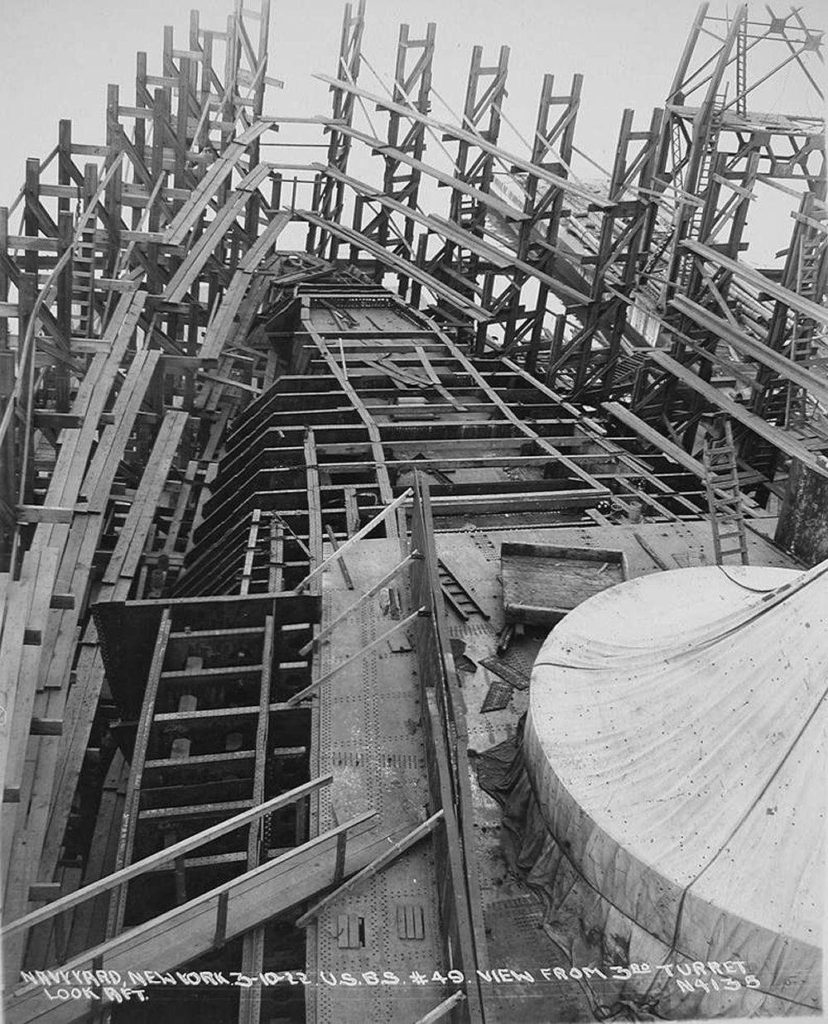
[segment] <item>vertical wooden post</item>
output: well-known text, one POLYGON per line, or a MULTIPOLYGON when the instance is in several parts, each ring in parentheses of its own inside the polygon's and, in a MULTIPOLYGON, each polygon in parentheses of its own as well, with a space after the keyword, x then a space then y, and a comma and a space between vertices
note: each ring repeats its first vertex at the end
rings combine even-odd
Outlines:
MULTIPOLYGON (((106 271, 109 276, 114 275, 120 249, 121 194, 122 190, 121 173, 119 168, 107 184, 104 205, 106 213, 106 225, 108 236, 107 246, 106 271)), ((107 91, 106 132, 107 155, 105 161, 105 171, 109 170, 115 162, 120 162, 121 155, 119 108, 119 87, 115 84, 110 84, 107 91)))
MULTIPOLYGON (((76 258, 76 263, 80 263, 77 286, 80 293, 81 313, 79 331, 89 337, 93 336, 95 310, 94 305, 94 283, 95 261, 94 231, 97 221, 97 215, 92 217, 80 241, 79 252, 80 259, 76 258)), ((89 209, 98 186, 98 168, 96 164, 89 163, 84 166, 84 178, 82 204, 84 211, 89 209)))
MULTIPOLYGON (((151 173, 154 184, 164 172, 163 156, 166 139, 166 131, 165 122, 169 112, 168 96, 165 91, 159 89, 154 92, 153 113, 153 132, 151 162, 151 173)), ((148 247, 148 257, 150 266, 147 277, 148 290, 152 295, 161 291, 161 281, 158 269, 158 247, 151 243, 148 247)), ((148 228, 150 232, 158 231, 160 227, 159 203, 155 203, 150 209, 148 219, 148 228)))
MULTIPOLYGON (((6 257, 8 251, 8 226, 9 216, 7 207, 0 207, 0 256, 6 257)), ((9 278, 2 259, 0 259, 0 302, 8 302, 9 288, 9 278)), ((9 347, 8 321, 6 317, 0 317, 0 352, 7 351, 9 347)))
MULTIPOLYGON (((72 121, 64 119, 59 122, 58 141, 58 183, 64 186, 72 184, 71 162, 72 129, 72 121)), ((58 197, 58 213, 68 212, 71 208, 70 199, 66 197, 58 197)))
MULTIPOLYGON (((209 102, 212 88, 213 62, 213 33, 209 31, 203 31, 202 49, 203 55, 201 74, 201 84, 200 103, 202 110, 209 102)), ((204 118, 200 136, 196 141, 200 148, 204 148, 209 138, 209 125, 210 121, 209 115, 204 118)))
MULTIPOLYGON (((57 283, 57 322, 61 332, 60 347, 68 359, 71 355, 72 310, 72 257, 60 273, 57 283)), ((55 367, 56 408, 58 412, 68 412, 70 385, 68 364, 60 361, 55 367)), ((58 223, 60 243, 59 257, 71 249, 73 240, 73 214, 67 210, 60 210, 58 216, 58 223)))
MULTIPOLYGON (((17 502, 25 504, 32 491, 34 461, 32 457, 32 417, 36 356, 36 342, 33 338, 24 359, 18 368, 18 373, 24 384, 18 405, 18 423, 21 436, 18 442, 19 457, 17 479, 17 502)), ((19 295, 19 317, 18 321, 21 342, 25 336, 32 316, 37 292, 37 277, 25 274, 20 277, 18 289, 19 295)), ((12 564, 11 569, 16 579, 19 569, 19 564, 12 564)), ((22 551, 18 548, 14 557, 16 562, 22 559, 22 551)))

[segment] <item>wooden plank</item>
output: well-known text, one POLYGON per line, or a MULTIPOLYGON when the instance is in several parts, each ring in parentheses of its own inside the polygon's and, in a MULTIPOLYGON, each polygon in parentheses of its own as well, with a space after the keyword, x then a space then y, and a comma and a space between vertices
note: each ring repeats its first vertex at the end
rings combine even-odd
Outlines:
POLYGON ((320 687, 345 668, 357 661, 380 645, 390 637, 410 625, 419 617, 429 614, 425 607, 421 607, 403 619, 396 623, 389 629, 353 655, 317 679, 307 687, 290 697, 286 704, 289 708, 317 692, 320 687))
POLYGON ((202 360, 209 361, 217 360, 231 334, 238 311, 250 284, 252 274, 239 268, 234 275, 229 286, 225 291, 220 304, 206 331, 199 355, 202 360))
POLYGON ((472 972, 475 968, 487 969, 488 951, 482 917, 482 903, 475 859, 466 729, 462 698, 449 644, 445 609, 440 586, 430 498, 427 485, 418 479, 416 496, 411 519, 412 544, 424 552, 423 562, 412 568, 412 591, 417 601, 427 601, 432 611, 431 617, 422 621, 414 634, 422 701, 422 719, 429 760, 433 767, 429 774, 429 787, 434 805, 445 810, 445 841, 441 847, 439 834, 434 838, 438 862, 442 861, 440 884, 440 906, 442 923, 458 952, 460 961, 472 983, 468 987, 470 1020, 483 1021, 485 1002, 478 978, 472 972))
MULTIPOLYGON (((381 498, 386 502, 391 502, 393 495, 390 479, 385 462, 385 453, 381 435, 375 420, 347 378, 346 373, 339 367, 323 339, 316 334, 309 322, 307 307, 303 306, 301 315, 306 328, 314 339, 330 370, 350 400, 367 430, 370 440, 381 498)), ((390 519, 387 528, 390 535, 396 535, 396 522, 390 519)))
POLYGON ((467 998, 463 992, 459 990, 445 999, 430 1011, 418 1020, 415 1024, 433 1024, 437 1021, 444 1019, 453 1009, 467 998))
POLYGON ((378 593, 414 561, 421 557, 418 552, 412 552, 367 590, 360 594, 358 599, 324 627, 314 638, 299 649, 298 653, 301 658, 305 656, 331 634, 340 623, 349 617, 360 607, 378 593))
MULTIPOLYGON (((303 582, 308 584, 316 580, 315 572, 323 564, 323 552, 320 490, 318 464, 313 430, 307 430, 304 439, 304 447, 307 497, 309 565, 309 573, 303 582)), ((319 583, 315 584, 317 592, 319 583)), ((297 587, 296 593, 301 592, 297 587)))
MULTIPOLYGON (((352 485, 347 485, 344 489, 345 508, 346 516, 347 530, 349 537, 353 536, 359 529, 359 512, 356 494, 356 488, 352 485)), ((361 468, 363 464, 361 462, 358 467, 361 468)))
POLYGON ((113 423, 105 427, 101 439, 85 475, 83 487, 91 510, 103 512, 109 500, 112 484, 139 411, 143 403, 161 354, 157 349, 138 354, 131 364, 113 409, 113 423))
POLYGON ((57 865, 79 773, 85 754, 93 720, 104 678, 104 666, 97 644, 91 639, 98 637, 93 623, 89 623, 85 632, 75 672, 76 677, 67 697, 64 713, 64 729, 59 747, 52 797, 52 802, 39 865, 39 876, 51 877, 57 865))
POLYGON ((441 809, 413 829, 405 836, 393 844, 377 858, 311 907, 295 922, 295 926, 301 928, 307 927, 325 909, 380 872, 410 848, 432 832, 444 819, 444 811, 441 809))
MULTIPOLYGON (((344 558, 341 557, 337 563, 347 588, 350 590, 354 590, 354 583, 344 558)), ((325 524, 325 533, 334 551, 337 551, 339 546, 334 532, 330 524, 325 524)))
MULTIPOLYGON (((24 559, 20 581, 9 583, 0 650, 0 746, 0 790, 11 789, 19 791, 36 691, 41 653, 41 647, 25 647, 23 639, 26 628, 44 629, 58 566, 59 552, 52 547, 42 551, 29 553, 24 559)), ((3 814, 4 846, 8 849, 14 824, 13 818, 3 814)))
MULTIPOLYGON (((11 916, 15 907, 18 914, 26 902, 20 903, 37 867, 46 822, 58 745, 53 739, 33 740, 24 775, 25 813, 18 822, 14 835, 6 882, 6 915, 11 916)), ((65 701, 65 689, 60 689, 68 680, 75 639, 75 629, 79 612, 78 608, 55 613, 50 619, 46 636, 45 655, 41 660, 36 678, 31 681, 34 698, 33 715, 46 720, 62 720, 65 701)), ((86 573, 91 565, 98 530, 91 522, 91 517, 81 517, 70 539, 78 542, 73 557, 81 559, 86 573)), ((69 586, 76 594, 80 592, 79 584, 70 580, 69 586)))
POLYGON ((102 580, 103 584, 114 584, 120 579, 131 580, 135 575, 145 544, 148 531, 154 517, 184 430, 188 420, 188 413, 181 410, 171 410, 166 413, 131 506, 102 580))
MULTIPOLYGON (((187 766, 206 764, 222 763, 235 760, 254 760, 256 756, 256 750, 251 750, 226 751, 218 753, 188 756, 186 762, 187 766)), ((181 766, 181 758, 155 758, 145 760, 145 768, 150 769, 181 766)))
POLYGON ((241 271, 252 274, 258 269, 261 262, 267 255, 293 217, 289 211, 279 211, 273 217, 265 229, 245 254, 239 265, 241 271))
POLYGON ((670 564, 665 561, 654 549, 650 543, 637 531, 633 531, 635 539, 644 551, 661 570, 667 570, 673 568, 670 564))
POLYGON ((127 866, 22 918, 6 923, 0 931, 4 937, 29 928, 85 901, 119 886, 132 879, 169 863, 191 851, 239 828, 252 823, 264 815, 297 802, 322 787, 329 785, 333 780, 333 775, 328 773, 231 817, 127 866))
POLYGON ((415 209, 377 191, 376 186, 361 181, 343 173, 331 165, 316 163, 311 165, 315 169, 347 185, 370 202, 375 202, 386 208, 447 237, 450 236, 465 248, 477 254, 493 265, 502 269, 510 265, 510 255, 484 242, 480 237, 465 230, 455 223, 420 213, 415 209))
POLYGON ((625 407, 616 402, 603 402, 602 407, 626 426, 679 465, 703 481, 706 479, 706 472, 703 465, 686 451, 654 429, 625 407))
MULTIPOLYGON (((255 741, 256 756, 254 764, 252 797, 255 803, 263 802, 265 791, 265 777, 268 758, 268 740, 272 666, 275 646, 275 628, 273 615, 267 615, 265 625, 263 647, 259 713, 255 741)), ((249 976, 254 977, 261 972, 264 953, 264 928, 260 927, 245 933, 242 944, 242 971, 249 976)), ((251 827, 248 834, 247 855, 247 870, 258 867, 260 863, 260 846, 258 829, 251 827)), ((240 1021, 246 1017, 254 1024, 258 1022, 258 1000, 251 1000, 246 1004, 243 999, 240 1005, 240 1021)))
POLYGON ((595 488, 604 491, 593 477, 572 460, 557 449, 516 415, 494 390, 466 357, 443 332, 435 328, 436 332, 451 353, 462 365, 465 370, 484 392, 507 420, 528 437, 532 437, 540 447, 551 455, 574 476, 595 488))
POLYGON ((244 155, 248 146, 272 127, 274 122, 267 120, 263 120, 254 124, 223 149, 219 157, 213 161, 202 179, 189 195, 187 201, 178 212, 165 233, 166 243, 173 245, 182 244, 190 230, 194 227, 221 186, 225 182, 244 155))
MULTIPOLYGON (((701 480, 706 481, 706 472, 701 463, 677 444, 665 437, 623 406, 613 401, 602 402, 602 408, 651 444, 659 451, 701 480)), ((747 515, 756 515, 755 502, 746 495, 741 495, 744 510, 747 515)), ((725 494, 716 488, 716 495, 725 494)), ((699 506, 691 506, 692 510, 697 511, 699 506)), ((652 498, 647 496, 648 502, 652 498)))
POLYGON ((249 529, 240 584, 240 594, 245 595, 249 592, 250 585, 252 578, 253 566, 258 539, 258 535, 261 519, 261 509, 253 508, 251 516, 251 524, 249 529))
MULTIPOLYGON (((104 781, 101 802, 90 847, 90 854, 85 866, 82 885, 86 886, 104 877, 109 867, 114 861, 120 829, 120 813, 129 772, 129 766, 119 749, 115 754, 104 781)), ((71 921, 67 953, 69 957, 104 940, 108 895, 104 893, 66 912, 71 921)), ((47 922, 40 926, 44 929, 50 927, 47 922)), ((58 960, 63 960, 68 957, 62 956, 58 960)))
MULTIPOLYGON (((47 494, 45 504, 73 508, 77 502, 86 470, 90 451, 97 438, 98 426, 108 400, 111 387, 115 380, 146 300, 146 293, 135 293, 121 297, 103 337, 109 345, 109 351, 93 358, 93 362, 79 387, 71 412, 83 418, 83 424, 79 431, 70 433, 70 445, 62 446, 47 494)), ((62 536, 37 529, 33 546, 52 538, 62 536)))
POLYGON ((284 537, 284 528, 278 520, 272 517, 270 521, 268 588, 270 593, 281 591, 283 587, 284 537))
POLYGON ((420 111, 413 106, 400 104, 388 98, 374 94, 355 84, 321 74, 313 74, 315 78, 348 93, 359 96, 381 109, 391 111, 411 120, 428 126, 437 132, 477 148, 499 159, 510 168, 516 168, 569 194, 577 196, 589 204, 609 210, 613 204, 607 200, 603 200, 575 182, 514 154, 493 143, 482 134, 440 121, 420 111))
MULTIPOLYGON (((49 818, 39 869, 49 877, 55 867, 91 728, 92 720, 104 677, 103 662, 99 651, 89 649, 98 637, 92 623, 84 637, 85 644, 78 662, 76 681, 67 698, 64 718, 68 725, 57 763, 49 818)), ((166 479, 188 417, 184 411, 176 410, 167 413, 134 499, 123 525, 102 580, 100 600, 123 600, 127 598, 166 479)))
POLYGON ((733 327, 708 310, 684 296, 678 295, 670 302, 673 307, 716 335, 743 354, 772 369, 782 378, 797 383, 824 404, 828 404, 828 382, 803 366, 750 337, 744 332, 733 327))
POLYGON ((169 557, 175 553, 176 544, 182 527, 192 491, 198 474, 198 461, 190 460, 187 465, 184 478, 179 491, 172 519, 169 524, 164 545, 164 553, 169 557))
POLYGON ((828 308, 813 301, 773 281, 754 268, 740 261, 731 259, 715 249, 701 243, 690 240, 686 240, 681 243, 684 248, 722 268, 729 270, 737 277, 745 281, 760 291, 765 292, 781 303, 828 328, 828 308))
POLYGON ((356 543, 379 526, 387 517, 393 513, 412 497, 413 491, 409 488, 400 495, 389 505, 384 508, 341 546, 338 550, 334 552, 302 580, 294 589, 295 594, 301 593, 313 579, 327 568, 345 553, 356 543))
POLYGON ((383 141, 337 121, 335 124, 336 130, 362 142, 378 153, 406 164, 410 167, 463 194, 498 214, 509 221, 521 222, 529 219, 529 215, 522 210, 503 201, 490 193, 477 188, 461 180, 454 175, 434 167, 394 147, 383 141))
POLYGON ((17 505, 16 510, 18 523, 23 524, 46 523, 70 523, 74 514, 73 508, 41 505, 17 505))
POLYGON ((728 414, 786 454, 798 460, 814 472, 823 477, 828 477, 828 468, 791 434, 768 423, 739 404, 723 395, 718 389, 703 381, 694 373, 660 350, 650 350, 647 356, 700 395, 710 404, 728 414))
POLYGON ((416 265, 389 252, 383 246, 352 230, 324 219, 307 210, 295 210, 296 214, 317 227, 349 243, 369 252, 396 272, 402 273, 418 282, 458 310, 480 322, 489 320, 491 312, 475 305, 457 291, 438 281, 430 274, 420 269, 416 265))
MULTIPOLYGON (((84 953, 62 966, 63 970, 91 969, 97 961, 98 969, 126 971, 162 971, 172 969, 214 948, 218 904, 226 893, 227 907, 225 942, 253 928, 331 885, 335 866, 337 837, 341 834, 348 833, 344 871, 349 874, 361 869, 398 838, 400 829, 388 835, 375 828, 376 811, 368 811, 319 836, 315 839, 164 914, 84 953)), ((59 1003, 44 1001, 41 985, 27 984, 7 993, 6 1024, 66 1024, 86 1015, 90 1009, 100 1010, 105 1001, 70 1000, 59 1003)))
POLYGON ((270 168, 266 165, 259 165, 247 174, 234 192, 231 199, 224 205, 191 249, 183 262, 171 279, 164 293, 165 301, 176 302, 183 300, 189 289, 209 259, 213 251, 224 236, 249 199, 250 193, 256 190, 270 173, 270 168))

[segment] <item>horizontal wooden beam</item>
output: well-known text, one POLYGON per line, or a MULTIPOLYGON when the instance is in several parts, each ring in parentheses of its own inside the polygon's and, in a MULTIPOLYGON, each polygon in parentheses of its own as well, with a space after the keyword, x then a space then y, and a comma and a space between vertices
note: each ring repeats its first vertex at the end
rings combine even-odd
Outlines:
POLYGON ((18 524, 44 523, 71 523, 74 513, 74 508, 54 506, 18 505, 16 508, 18 524))
POLYGON ((31 735, 42 736, 61 736, 63 732, 63 721, 59 719, 35 717, 31 719, 30 732, 31 735))
POLYGON ((29 902, 53 901, 59 898, 61 890, 61 884, 56 882, 39 882, 29 885, 29 902))

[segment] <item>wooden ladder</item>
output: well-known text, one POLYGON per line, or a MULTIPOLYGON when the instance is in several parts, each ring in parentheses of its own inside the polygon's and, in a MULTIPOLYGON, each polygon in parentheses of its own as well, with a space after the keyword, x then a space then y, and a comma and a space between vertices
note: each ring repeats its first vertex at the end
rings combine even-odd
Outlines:
MULTIPOLYGON (((820 211, 813 200, 809 199, 802 204, 805 212, 814 222, 798 225, 797 240, 796 288, 797 293, 820 305, 824 283, 824 273, 821 269, 825 259, 826 244, 824 234, 817 225, 825 220, 824 212, 820 211)), ((807 366, 816 354, 818 329, 817 324, 810 318, 797 314, 794 319, 787 356, 795 362, 807 366)), ((800 386, 788 381, 785 426, 805 427, 808 420, 807 392, 800 386)))
POLYGON ((747 540, 740 494, 735 448, 729 419, 719 414, 711 417, 707 422, 703 453, 706 489, 712 530, 716 564, 725 564, 726 559, 738 557, 739 564, 749 564, 747 540))
POLYGON ((443 594, 449 604, 462 620, 467 620, 475 614, 488 620, 489 616, 482 608, 457 577, 440 558, 438 562, 438 575, 443 594))

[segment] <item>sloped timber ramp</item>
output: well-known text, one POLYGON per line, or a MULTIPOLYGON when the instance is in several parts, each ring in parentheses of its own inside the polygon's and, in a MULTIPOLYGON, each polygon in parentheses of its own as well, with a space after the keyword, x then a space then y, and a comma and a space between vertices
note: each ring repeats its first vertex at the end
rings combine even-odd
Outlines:
MULTIPOLYGON (((802 574, 771 568, 713 566, 671 571, 633 580, 599 594, 576 608, 548 638, 535 661, 523 751, 526 768, 545 827, 579 874, 612 907, 638 926, 641 951, 672 960, 746 962, 759 987, 741 993, 745 1014, 764 1005, 778 1013, 811 1013, 821 1005, 821 953, 825 788, 824 731, 828 668, 828 562, 802 574)), ((704 1013, 734 1013, 731 993, 710 993, 704 1013)))
MULTIPOLYGON (((339 838, 347 833, 344 856, 345 878, 368 865, 409 830, 403 827, 390 836, 377 828, 374 812, 368 812, 325 833, 310 842, 252 870, 211 891, 90 950, 59 968, 63 970, 94 970, 119 971, 126 980, 128 971, 169 971, 254 928, 330 886, 337 876, 339 838)), ((102 1008, 103 1001, 83 999, 50 1002, 40 984, 27 984, 8 996, 6 1008, 6 1024, 66 1024, 86 1017, 89 1011, 102 1008)), ((151 1004, 152 989, 146 991, 151 1004)))

